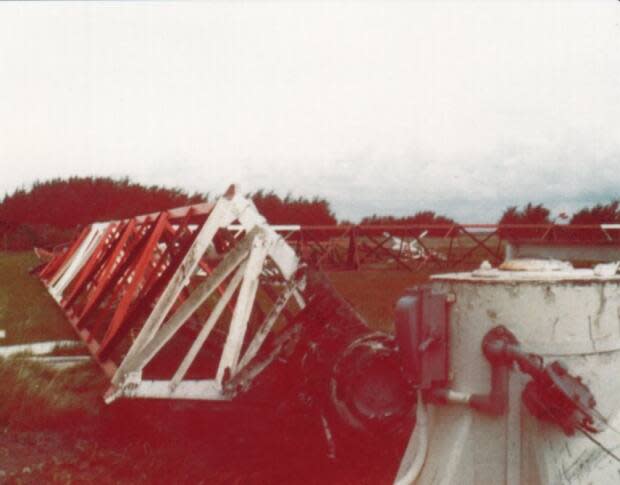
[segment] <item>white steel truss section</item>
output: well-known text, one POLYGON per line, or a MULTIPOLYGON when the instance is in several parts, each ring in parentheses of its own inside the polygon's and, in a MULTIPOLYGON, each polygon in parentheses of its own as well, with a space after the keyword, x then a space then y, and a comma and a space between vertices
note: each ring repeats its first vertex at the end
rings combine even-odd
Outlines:
MULTIPOLYGON (((294 294, 296 310, 302 309, 304 303, 300 291, 303 281, 297 279, 299 261, 294 251, 257 211, 252 201, 229 189, 228 193, 217 201, 204 223, 197 231, 196 237, 140 328, 112 378, 112 386, 106 394, 106 403, 121 397, 221 400, 233 399, 234 395, 223 390, 225 382, 251 363, 294 294), (193 331, 190 343, 181 354, 176 350, 173 372, 163 378, 149 378, 145 373, 156 363, 183 331, 189 328, 193 331), (212 268, 206 263, 212 258, 216 235, 233 224, 241 233, 241 239, 234 244, 212 268), (272 288, 267 311, 261 307, 257 300, 258 293, 267 280, 263 275, 268 264, 276 267, 282 282, 279 296, 272 288), (210 373, 204 373, 198 377, 190 372, 204 351, 205 344, 214 338, 214 331, 221 342, 210 373)), ((261 305, 265 306, 266 297, 261 293, 261 305)))
MULTIPOLYGON (((269 333, 284 327, 304 305, 298 257, 282 235, 282 227, 270 226, 251 201, 232 185, 227 192, 213 203, 203 203, 125 219, 92 224, 84 228, 69 245, 59 247, 48 261, 37 269, 38 276, 64 312, 69 322, 112 383, 105 397, 108 402, 120 397, 201 399, 210 400, 232 399, 235 393, 225 383, 249 365, 257 375, 258 358, 269 333)), ((285 227, 294 231, 297 226, 285 227)))

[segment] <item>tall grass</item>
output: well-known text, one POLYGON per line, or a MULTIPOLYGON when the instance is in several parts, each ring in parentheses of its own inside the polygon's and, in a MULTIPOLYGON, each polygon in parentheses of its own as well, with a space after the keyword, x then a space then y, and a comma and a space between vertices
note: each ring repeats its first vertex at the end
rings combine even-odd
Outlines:
MULTIPOLYGON (((105 389, 105 380, 97 367, 91 362, 61 371, 24 359, 22 355, 6 359, 0 358, 0 381, 3 390, 0 394, 0 425, 23 428, 33 428, 63 424, 72 419, 96 415, 102 408, 101 396, 105 389)), ((39 262, 32 252, 0 252, 0 329, 6 330, 6 338, 0 341, 0 346, 54 340, 76 339, 73 331, 57 305, 37 278, 29 274, 28 270, 39 262)), ((84 349, 80 347, 76 349, 62 349, 55 351, 57 355, 84 353, 84 349)))
POLYGON ((0 403, 0 425, 21 428, 55 427, 79 419, 97 416, 104 405, 100 396, 105 391, 106 381, 99 369, 90 362, 64 370, 56 370, 41 364, 18 358, 0 359, 0 381, 4 390, 0 403))

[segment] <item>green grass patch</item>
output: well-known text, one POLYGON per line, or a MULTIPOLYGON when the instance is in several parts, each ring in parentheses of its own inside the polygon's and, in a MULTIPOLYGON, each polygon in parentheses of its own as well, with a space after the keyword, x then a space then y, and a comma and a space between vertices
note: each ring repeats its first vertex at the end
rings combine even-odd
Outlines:
POLYGON ((90 362, 67 369, 59 370, 40 364, 17 358, 0 359, 0 381, 5 389, 11 390, 5 393, 0 401, 0 425, 22 428, 36 428, 63 425, 73 420, 98 415, 104 405, 101 398, 107 382, 100 370, 90 362))
POLYGON ((394 312, 395 304, 406 288, 427 281, 429 275, 404 271, 383 271, 361 270, 359 271, 350 271, 330 272, 328 275, 334 286, 358 311, 364 317, 371 328, 389 332, 393 331, 394 312))
MULTIPOLYGON (((0 360, 0 380, 5 391, 0 399, 0 425, 27 428, 60 424, 72 418, 88 416, 98 412, 103 405, 101 396, 105 389, 105 378, 97 367, 91 362, 61 371, 24 359, 24 355, 0 360)), ((27 271, 39 262, 31 251, 25 252, 0 252, 0 329, 6 330, 6 338, 0 341, 0 345, 11 345, 56 340, 75 340, 75 334, 60 309, 39 280, 27 271)), ((75 348, 58 348, 52 355, 82 355, 86 352, 83 346, 75 348)))
POLYGON ((0 252, 0 329, 6 330, 6 338, 0 341, 0 345, 6 345, 37 342, 51 340, 75 339, 75 334, 58 306, 37 277, 29 274, 28 270, 38 264, 38 260, 32 251, 26 252, 0 252))

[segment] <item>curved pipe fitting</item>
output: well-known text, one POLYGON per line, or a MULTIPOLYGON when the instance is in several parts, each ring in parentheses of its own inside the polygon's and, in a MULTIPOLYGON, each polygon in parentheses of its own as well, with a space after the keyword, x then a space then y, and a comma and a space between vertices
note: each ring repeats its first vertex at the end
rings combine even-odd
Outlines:
POLYGON ((481 394, 476 394, 472 395, 469 401, 469 406, 488 415, 498 416, 502 415, 507 411, 508 405, 508 384, 510 368, 506 365, 492 366, 491 385, 490 393, 485 395, 481 394))

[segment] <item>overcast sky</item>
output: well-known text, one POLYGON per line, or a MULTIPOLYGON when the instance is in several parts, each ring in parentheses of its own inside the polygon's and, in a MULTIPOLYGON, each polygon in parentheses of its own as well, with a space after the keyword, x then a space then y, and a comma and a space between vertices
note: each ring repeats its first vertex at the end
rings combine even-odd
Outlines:
POLYGON ((431 208, 466 222, 494 222, 507 205, 542 201, 557 213, 620 196, 620 1, 483 1, 427 2, 135 2, 1 3, 0 13, 0 195, 38 179, 75 175, 128 176, 137 181, 221 194, 231 182, 239 182, 244 191, 271 187, 281 194, 320 195, 329 199, 338 217, 355 220, 372 213, 403 215, 431 208))

